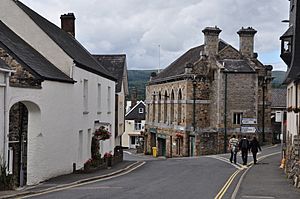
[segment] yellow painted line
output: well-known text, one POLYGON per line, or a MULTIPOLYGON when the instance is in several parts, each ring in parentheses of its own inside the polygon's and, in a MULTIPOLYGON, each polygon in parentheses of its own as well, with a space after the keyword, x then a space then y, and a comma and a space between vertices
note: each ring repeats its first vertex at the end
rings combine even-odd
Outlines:
POLYGON ((111 179, 121 176, 122 176, 131 172, 144 165, 147 162, 143 162, 137 166, 134 167, 123 173, 122 173, 112 176, 100 179, 87 182, 79 184, 72 185, 65 187, 52 190, 44 192, 28 195, 27 196, 17 197, 18 198, 26 198, 38 196, 55 192, 62 191, 68 189, 74 188, 77 187, 94 183, 111 179))
POLYGON ((235 171, 229 178, 225 184, 219 192, 215 197, 214 199, 221 199, 226 192, 229 187, 233 181, 236 176, 237 176, 240 171, 242 171, 242 169, 238 169, 240 170, 235 171))

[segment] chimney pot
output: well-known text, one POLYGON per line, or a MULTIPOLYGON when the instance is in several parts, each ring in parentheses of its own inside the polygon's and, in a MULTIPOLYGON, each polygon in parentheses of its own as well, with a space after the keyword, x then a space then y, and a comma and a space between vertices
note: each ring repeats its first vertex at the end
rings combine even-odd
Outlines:
POLYGON ((208 57, 217 55, 218 53, 219 35, 222 30, 216 26, 214 27, 207 27, 201 31, 204 33, 204 43, 205 45, 204 50, 204 54, 208 56, 208 57))
POLYGON ((61 29, 72 35, 74 38, 75 36, 75 18, 76 20, 74 13, 67 13, 69 14, 65 14, 61 15, 60 20, 61 18, 61 29))
POLYGON ((248 58, 255 58, 254 52, 254 36, 257 32, 256 30, 251 27, 246 28, 242 27, 237 33, 239 35, 240 41, 240 51, 242 55, 248 58))

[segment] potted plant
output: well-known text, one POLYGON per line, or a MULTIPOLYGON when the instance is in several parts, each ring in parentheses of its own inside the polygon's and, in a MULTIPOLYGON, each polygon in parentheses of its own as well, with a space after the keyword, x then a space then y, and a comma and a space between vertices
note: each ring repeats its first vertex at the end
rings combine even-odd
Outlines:
POLYGON ((104 154, 104 157, 106 161, 107 165, 107 166, 109 169, 112 165, 112 156, 111 152, 108 152, 104 154))

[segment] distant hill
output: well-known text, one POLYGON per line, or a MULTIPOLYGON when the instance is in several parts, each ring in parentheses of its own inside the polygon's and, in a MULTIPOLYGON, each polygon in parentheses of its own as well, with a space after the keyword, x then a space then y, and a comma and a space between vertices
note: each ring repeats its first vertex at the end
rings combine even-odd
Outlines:
POLYGON ((282 85, 283 81, 284 81, 286 72, 284 71, 272 71, 272 76, 273 78, 272 83, 272 87, 278 88, 279 87, 284 87, 286 86, 282 85))
POLYGON ((147 82, 150 80, 150 76, 152 72, 156 72, 158 70, 128 70, 128 77, 129 91, 129 95, 128 100, 130 100, 133 89, 136 88, 137 90, 137 96, 138 100, 145 100, 145 90, 147 82))
MULTIPOLYGON (((145 100, 145 90, 147 82, 150 80, 150 74, 153 72, 157 72, 157 70, 128 70, 129 93, 128 100, 131 100, 131 96, 132 92, 136 87, 137 91, 137 100, 145 100)), ((285 71, 272 71, 272 77, 274 77, 274 79, 272 81, 272 87, 276 87, 276 88, 280 87, 284 87, 282 84, 285 78, 285 71)))

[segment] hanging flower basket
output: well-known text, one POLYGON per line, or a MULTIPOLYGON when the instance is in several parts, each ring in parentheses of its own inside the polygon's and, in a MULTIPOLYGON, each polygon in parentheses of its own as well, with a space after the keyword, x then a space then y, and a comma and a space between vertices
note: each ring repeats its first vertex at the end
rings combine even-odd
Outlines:
POLYGON ((176 133, 177 140, 178 139, 183 139, 183 133, 176 133))
POLYGON ((105 140, 110 138, 111 137, 111 133, 106 129, 104 128, 106 127, 102 126, 100 128, 95 130, 94 136, 99 140, 105 140))

